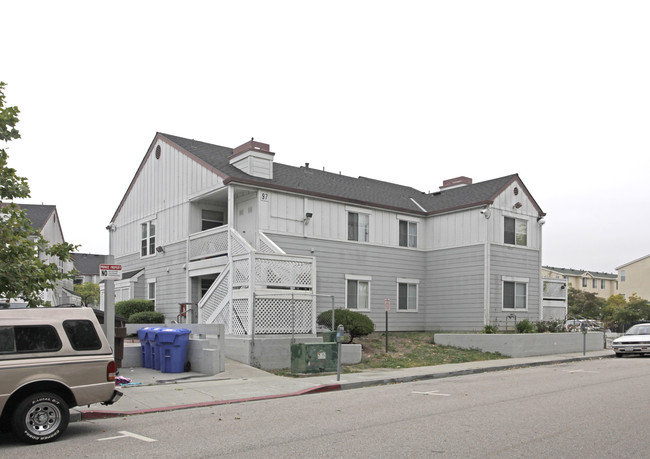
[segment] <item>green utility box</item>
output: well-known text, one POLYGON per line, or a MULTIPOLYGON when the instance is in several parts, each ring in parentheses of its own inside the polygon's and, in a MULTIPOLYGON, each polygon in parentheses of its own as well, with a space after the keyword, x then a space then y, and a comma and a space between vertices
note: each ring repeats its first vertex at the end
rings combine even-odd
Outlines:
POLYGON ((330 342, 326 343, 300 343, 291 345, 291 373, 310 373, 333 372, 337 372, 338 352, 337 343, 330 342))

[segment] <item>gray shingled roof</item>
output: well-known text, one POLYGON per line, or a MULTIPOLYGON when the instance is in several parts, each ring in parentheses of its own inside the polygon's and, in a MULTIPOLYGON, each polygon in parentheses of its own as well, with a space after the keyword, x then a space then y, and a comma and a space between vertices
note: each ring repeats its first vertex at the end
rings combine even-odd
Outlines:
POLYGON ((48 220, 55 211, 57 206, 51 205, 18 204, 19 207, 25 211, 27 218, 32 222, 32 227, 36 230, 41 231, 48 220))
MULTIPOLYGON (((433 214, 490 204, 510 183, 518 179, 523 185, 517 174, 510 175, 474 184, 432 193, 426 193, 410 187, 363 177, 356 178, 302 166, 296 167, 274 162, 273 179, 266 179, 252 176, 231 165, 229 159, 233 152, 232 148, 224 147, 172 135, 159 133, 163 137, 214 170, 223 177, 225 183, 241 183, 262 186, 348 202, 420 214, 433 214)), ((540 216, 545 214, 537 206, 540 216)), ((536 204, 528 192, 529 198, 536 204)))
POLYGON ((560 268, 559 267, 543 266, 543 268, 563 274, 573 276, 580 277, 587 274, 597 278, 616 279, 618 278, 617 274, 608 273, 592 271, 587 270, 560 268))
POLYGON ((71 255, 74 265, 75 269, 80 273, 86 275, 99 275, 99 265, 104 264, 106 259, 106 255, 91 254, 79 253, 72 253, 71 255))

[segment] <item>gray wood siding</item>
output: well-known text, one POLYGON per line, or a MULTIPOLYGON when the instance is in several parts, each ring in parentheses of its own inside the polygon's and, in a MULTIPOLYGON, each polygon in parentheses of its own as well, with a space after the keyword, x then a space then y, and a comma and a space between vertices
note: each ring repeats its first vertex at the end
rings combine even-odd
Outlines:
POLYGON ((141 236, 140 224, 149 220, 156 220, 156 244, 165 246, 187 238, 190 226, 189 222, 190 208, 189 197, 205 191, 216 189, 223 181, 214 173, 161 140, 151 147, 154 151, 157 145, 161 146, 160 160, 153 155, 147 156, 141 169, 126 197, 115 220, 116 231, 112 234, 112 251, 116 257, 126 256, 132 253, 139 253, 141 236))
MULTIPOLYGON (((317 294, 334 295, 336 308, 345 308, 345 275, 370 276, 370 311, 360 311, 372 319, 378 332, 385 330, 385 299, 390 298, 391 308, 389 315, 389 330, 424 330, 425 318, 428 305, 422 293, 425 286, 425 255, 422 251, 377 246, 377 245, 299 238, 266 233, 274 242, 289 254, 312 256, 317 258, 317 294), (397 278, 419 279, 419 303, 417 312, 397 312, 397 278)), ((318 299, 317 313, 330 309, 331 304, 329 299, 318 299)))
POLYGON ((115 258, 115 263, 123 265, 123 273, 145 267, 145 273, 141 276, 136 289, 136 298, 146 298, 147 292, 147 280, 156 278, 156 310, 164 314, 167 320, 175 320, 179 310, 179 303, 189 301, 186 277, 186 241, 166 246, 164 253, 158 253, 152 257, 142 259, 136 254, 115 258))
POLYGON ((536 250, 526 249, 510 246, 492 245, 491 252, 490 287, 490 323, 498 325, 502 330, 505 326, 506 316, 514 312, 517 317, 517 321, 527 319, 534 322, 539 320, 540 304, 541 300, 540 293, 541 271, 540 252, 536 250), (528 307, 527 311, 503 310, 503 276, 514 278, 528 279, 527 295, 528 307))
POLYGON ((432 251, 427 254, 427 282, 426 297, 431 306, 428 310, 426 327, 430 330, 458 331, 481 330, 484 325, 484 249, 484 244, 432 251))

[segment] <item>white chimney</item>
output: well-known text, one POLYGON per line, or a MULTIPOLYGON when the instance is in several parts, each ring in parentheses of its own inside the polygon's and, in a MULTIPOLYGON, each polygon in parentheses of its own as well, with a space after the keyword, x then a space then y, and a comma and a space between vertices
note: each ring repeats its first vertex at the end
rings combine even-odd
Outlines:
POLYGON ((241 145, 233 150, 233 154, 229 158, 230 164, 236 167, 247 174, 257 177, 269 179, 273 179, 273 163, 274 153, 270 152, 270 145, 258 142, 251 138, 251 140, 241 145))

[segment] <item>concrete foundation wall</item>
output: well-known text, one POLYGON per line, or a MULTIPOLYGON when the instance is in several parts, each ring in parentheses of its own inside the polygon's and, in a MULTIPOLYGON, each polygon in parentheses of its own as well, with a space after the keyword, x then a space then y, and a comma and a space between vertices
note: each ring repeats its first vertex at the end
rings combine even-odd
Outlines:
MULTIPOLYGON (((233 360, 258 368, 266 370, 270 370, 290 368, 291 364, 291 355, 290 351, 292 342, 292 337, 287 335, 257 336, 252 340, 250 336, 234 336, 230 335, 225 338, 226 357, 233 360)), ((295 336, 295 343, 307 343, 322 342, 322 338, 312 335, 299 335, 295 336)))
MULTIPOLYGON (((485 352, 495 352, 512 357, 521 357, 582 352, 584 335, 580 333, 543 333, 541 334, 435 334, 434 340, 436 344, 468 349, 478 349, 485 352)), ((591 332, 586 334, 586 351, 603 350, 605 346, 603 332, 591 332)))

